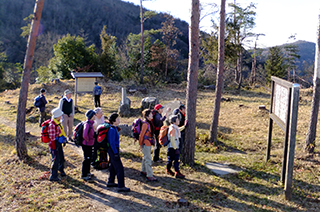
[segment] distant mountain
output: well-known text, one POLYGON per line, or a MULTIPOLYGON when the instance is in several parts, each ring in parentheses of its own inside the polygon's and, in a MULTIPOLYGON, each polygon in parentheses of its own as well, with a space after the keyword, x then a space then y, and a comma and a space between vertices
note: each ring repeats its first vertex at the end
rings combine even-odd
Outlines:
MULTIPOLYGON (((297 60, 296 64, 298 69, 302 71, 303 71, 304 63, 306 63, 310 65, 314 64, 315 56, 315 43, 306 41, 299 40, 290 44, 296 45, 297 46, 299 50, 298 54, 300 55, 300 59, 297 60)), ((260 61, 264 62, 266 59, 269 53, 269 48, 265 48, 262 50, 261 59, 260 61)), ((282 44, 284 45, 279 45, 282 47, 283 47, 288 44, 282 44)))

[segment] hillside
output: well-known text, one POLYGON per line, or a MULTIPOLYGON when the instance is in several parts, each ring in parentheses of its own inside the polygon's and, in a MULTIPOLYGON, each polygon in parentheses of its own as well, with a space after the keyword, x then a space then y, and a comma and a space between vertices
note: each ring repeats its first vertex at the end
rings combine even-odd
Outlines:
MULTIPOLYGON (((35 54, 35 62, 42 58, 43 62, 51 58, 52 45, 62 36, 68 33, 85 37, 88 44, 95 44, 99 49, 100 45, 100 32, 105 24, 107 27, 107 33, 117 37, 117 43, 121 44, 129 33, 140 33, 140 7, 120 0, 93 0, 88 2, 87 0, 52 0, 45 1, 41 21, 42 27, 37 43, 37 49, 42 49, 41 53, 35 54)), ((28 22, 22 20, 29 16, 33 11, 35 0, 11 0, 9 1, 0 1, 0 52, 5 51, 8 57, 8 61, 13 63, 18 62, 23 63, 27 38, 23 38, 19 35, 22 33, 21 27, 26 26, 28 22)), ((188 53, 188 24, 176 18, 175 25, 183 33, 178 39, 176 48, 179 49, 183 57, 187 57, 188 53)), ((149 20, 145 21, 144 26, 145 30, 161 28, 161 24, 165 19, 161 13, 149 20)), ((35 65, 41 65, 36 63, 35 65)))

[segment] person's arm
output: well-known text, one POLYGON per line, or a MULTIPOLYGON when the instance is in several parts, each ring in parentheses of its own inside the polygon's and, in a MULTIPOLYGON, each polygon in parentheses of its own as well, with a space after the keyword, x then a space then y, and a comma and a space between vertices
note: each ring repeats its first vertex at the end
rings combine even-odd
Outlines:
POLYGON ((85 124, 84 122, 83 134, 83 138, 86 142, 86 144, 89 140, 89 133, 90 127, 88 122, 86 122, 85 124))
POLYGON ((62 109, 61 110, 62 111, 63 111, 62 108, 63 108, 63 98, 61 98, 59 102, 58 108, 62 109))
POLYGON ((179 128, 180 132, 184 130, 185 129, 185 125, 184 125, 180 127, 179 128))
POLYGON ((139 137, 139 144, 140 146, 143 145, 144 136, 146 132, 148 127, 146 123, 143 123, 141 127, 141 129, 139 137))
POLYGON ((107 138, 109 142, 111 148, 114 153, 114 154, 118 154, 118 151, 115 143, 116 143, 115 139, 116 135, 116 128, 115 130, 112 126, 108 131, 107 136, 107 138))

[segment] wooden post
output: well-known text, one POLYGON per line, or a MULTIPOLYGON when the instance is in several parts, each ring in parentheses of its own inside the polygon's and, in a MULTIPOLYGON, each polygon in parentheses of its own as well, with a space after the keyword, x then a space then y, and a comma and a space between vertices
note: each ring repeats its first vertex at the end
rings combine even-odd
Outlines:
POLYGON ((289 133, 289 151, 287 157, 286 179, 285 182, 285 197, 287 200, 291 200, 292 190, 292 179, 293 175, 294 159, 295 148, 296 136, 297 121, 298 113, 299 93, 300 85, 298 84, 294 84, 292 89, 291 110, 290 115, 291 119, 289 133))

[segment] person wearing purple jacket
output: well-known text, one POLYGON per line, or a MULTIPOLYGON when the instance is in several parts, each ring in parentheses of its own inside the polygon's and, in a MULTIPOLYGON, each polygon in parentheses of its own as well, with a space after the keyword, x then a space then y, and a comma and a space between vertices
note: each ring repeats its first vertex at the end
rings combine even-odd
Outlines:
POLYGON ((159 137, 160 129, 163 125, 163 121, 165 121, 167 114, 167 113, 171 111, 171 108, 167 108, 167 112, 162 117, 163 108, 164 108, 161 104, 157 104, 154 108, 153 123, 153 124, 155 127, 154 136, 155 134, 155 139, 156 143, 155 144, 153 161, 156 162, 161 162, 162 160, 159 156, 161 146, 159 142, 159 137))
POLYGON ((84 124, 83 129, 83 139, 82 146, 84 157, 84 159, 82 165, 81 179, 82 179, 88 182, 93 182, 92 176, 93 178, 93 176, 90 172, 90 167, 92 155, 92 151, 94 144, 95 141, 93 124, 94 124, 95 115, 96 115, 94 111, 89 109, 86 113, 87 120, 84 124))

